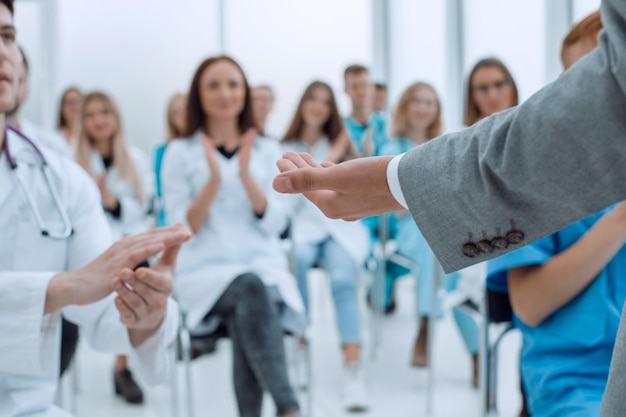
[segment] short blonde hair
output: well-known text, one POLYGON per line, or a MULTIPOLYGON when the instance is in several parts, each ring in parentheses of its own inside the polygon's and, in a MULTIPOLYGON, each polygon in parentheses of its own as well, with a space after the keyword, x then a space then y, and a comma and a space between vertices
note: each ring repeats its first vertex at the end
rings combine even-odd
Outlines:
POLYGON ((427 137, 430 139, 440 136, 443 132, 443 125, 441 113, 441 103, 438 94, 432 85, 424 82, 416 82, 408 87, 402 94, 399 100, 393 115, 393 126, 391 132, 391 137, 402 136, 407 136, 409 129, 409 125, 407 115, 407 110, 413 96, 417 90, 424 89, 430 90, 436 96, 436 105, 437 107, 435 119, 427 129, 427 137))

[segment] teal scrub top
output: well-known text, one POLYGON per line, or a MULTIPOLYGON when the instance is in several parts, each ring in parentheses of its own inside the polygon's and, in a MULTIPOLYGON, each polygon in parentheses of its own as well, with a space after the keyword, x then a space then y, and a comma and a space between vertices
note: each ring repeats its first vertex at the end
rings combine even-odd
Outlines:
POLYGON ((389 123, 388 116, 386 113, 376 111, 371 114, 367 123, 363 125, 350 116, 344 118, 344 123, 351 141, 360 157, 364 154, 364 135, 367 129, 372 128, 372 139, 374 147, 374 154, 369 156, 375 156, 380 155, 380 150, 387 141, 387 128, 389 123))
MULTIPOLYGON (((155 174, 155 183, 157 196, 160 202, 162 196, 162 189, 161 174, 160 176, 162 162, 166 147, 168 143, 162 143, 154 148, 153 158, 154 166, 153 166, 155 174)), ((165 212, 163 205, 159 203, 157 214, 157 226, 162 227, 167 225, 167 222, 165 212)))
MULTIPOLYGON (((536 327, 528 327, 514 313, 514 324, 522 332, 523 340, 521 363, 523 383, 528 397, 531 415, 535 417, 580 416, 599 416, 600 404, 608 376, 612 352, 626 295, 626 245, 615 256, 596 277, 586 289, 536 327)), ((506 270, 520 266, 541 265, 554 256, 566 250, 583 236, 599 219, 614 207, 610 207, 532 244, 488 262, 488 287, 507 291, 506 270)))

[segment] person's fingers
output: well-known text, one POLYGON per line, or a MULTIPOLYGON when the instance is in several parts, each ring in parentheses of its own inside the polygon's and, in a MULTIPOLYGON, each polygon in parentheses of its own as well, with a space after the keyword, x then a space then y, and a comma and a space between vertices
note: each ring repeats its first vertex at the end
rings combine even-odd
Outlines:
POLYGON ((320 164, 320 166, 323 168, 329 168, 334 166, 337 165, 329 161, 325 161, 320 164))
POLYGON ((120 314, 120 321, 126 326, 132 326, 138 322, 138 318, 133 311, 120 296, 115 298, 115 305, 117 309, 120 314))
POLYGON ((170 271, 163 271, 152 268, 140 268, 134 273, 133 280, 148 286, 153 290, 163 294, 169 295, 172 291, 172 281, 170 271))
POLYGON ((157 262, 159 269, 163 268, 164 269, 173 272, 176 265, 176 260, 182 244, 178 245, 173 245, 166 248, 157 262))
POLYGON ((242 139, 244 142, 245 143, 253 143, 257 136, 257 130, 254 128, 249 128, 245 133, 242 139))
POLYGON ((319 168, 320 166, 320 164, 313 157, 313 156, 307 153, 299 153, 300 157, 311 167, 315 168, 319 168))
POLYGON ((141 246, 147 243, 161 243, 166 247, 179 244, 188 240, 191 238, 191 233, 186 226, 178 223, 177 225, 165 228, 158 228, 122 239, 114 245, 120 250, 128 250, 137 246, 141 246))
MULTIPOLYGON (((132 309, 136 316, 140 317, 148 312, 149 305, 142 295, 129 281, 134 281, 133 273, 130 269, 125 269, 119 274, 117 282, 114 278, 113 289, 126 304, 126 305, 132 309)), ((137 288, 141 290, 144 294, 148 292, 145 284, 141 285, 139 281, 135 282, 137 288)))
POLYGON ((332 169, 308 168, 300 168, 300 169, 282 172, 275 177, 273 184, 275 190, 282 193, 301 193, 318 190, 333 189, 334 185, 332 181, 332 169))
POLYGON ((284 172, 298 169, 296 165, 290 160, 288 159, 282 158, 277 161, 276 164, 280 172, 284 172))
POLYGON ((145 243, 145 244, 132 247, 126 252, 122 254, 123 258, 123 265, 127 267, 134 267, 140 264, 150 258, 157 255, 165 249, 165 245, 161 243, 145 243))
POLYGON ((292 162, 297 168, 309 168, 312 166, 306 162, 303 158, 302 156, 304 153, 302 154, 294 152, 288 152, 283 155, 283 158, 288 160, 292 162))

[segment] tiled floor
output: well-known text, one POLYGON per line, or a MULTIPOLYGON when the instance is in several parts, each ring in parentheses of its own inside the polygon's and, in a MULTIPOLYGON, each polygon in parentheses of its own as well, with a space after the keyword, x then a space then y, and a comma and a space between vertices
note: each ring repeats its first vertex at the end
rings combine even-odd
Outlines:
MULTIPOLYGON (((383 319, 382 342, 374 359, 372 353, 368 310, 362 305, 363 324, 365 335, 369 392, 372 404, 370 412, 359 414, 365 417, 416 416, 428 416, 426 408, 428 371, 409 368, 409 360, 416 329, 416 320, 414 316, 414 284, 409 278, 399 281, 397 289, 399 308, 394 315, 383 319)), ((311 276, 312 298, 312 326, 311 330, 313 370, 313 416, 318 417, 351 416, 341 409, 342 382, 341 359, 335 325, 332 301, 325 278, 315 271, 311 276)), ((82 417, 127 416, 147 417, 184 416, 183 412, 172 413, 171 390, 164 386, 147 389, 146 404, 139 406, 127 405, 113 395, 111 371, 113 358, 93 351, 87 346, 81 344, 78 356, 78 368, 79 392, 76 398, 76 415, 82 417)), ((479 404, 478 393, 470 387, 470 362, 457 331, 448 315, 436 325, 434 361, 434 388, 432 417, 478 417, 479 404)), ((198 360, 193 362, 194 405, 195 417, 237 417, 231 381, 229 341, 222 341, 216 354, 198 360)), ((514 333, 506 337, 501 350, 500 387, 500 410, 503 417, 517 416, 519 404, 517 363, 519 355, 520 336, 514 333)), ((274 416, 274 410, 271 398, 266 399, 264 417, 274 416)), ((65 398, 68 392, 68 381, 64 380, 65 398)), ((180 378, 183 369, 179 366, 180 378)))

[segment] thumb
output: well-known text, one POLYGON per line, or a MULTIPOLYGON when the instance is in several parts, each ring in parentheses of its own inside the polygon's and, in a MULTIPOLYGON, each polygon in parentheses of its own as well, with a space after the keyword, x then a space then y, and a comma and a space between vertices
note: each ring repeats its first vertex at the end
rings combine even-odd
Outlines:
POLYGON ((300 169, 285 171, 275 177, 273 184, 274 189, 279 192, 292 194, 325 189, 332 189, 332 177, 330 173, 331 168, 326 169, 316 168, 300 168, 300 169))
POLYGON ((161 270, 165 269, 173 271, 175 269, 177 257, 181 247, 182 243, 174 245, 168 247, 163 251, 161 256, 155 265, 155 269, 161 270))

